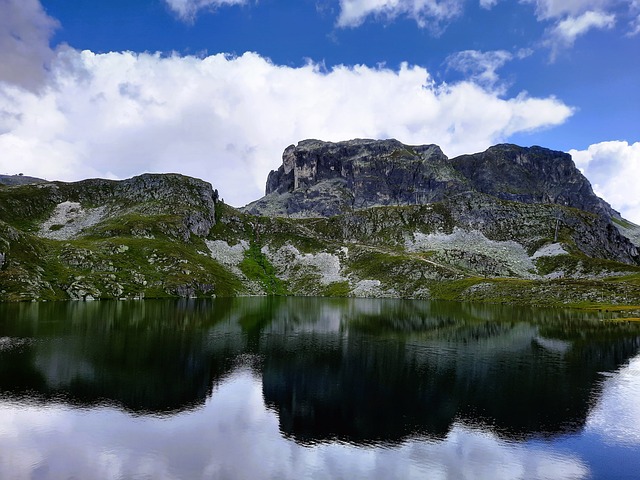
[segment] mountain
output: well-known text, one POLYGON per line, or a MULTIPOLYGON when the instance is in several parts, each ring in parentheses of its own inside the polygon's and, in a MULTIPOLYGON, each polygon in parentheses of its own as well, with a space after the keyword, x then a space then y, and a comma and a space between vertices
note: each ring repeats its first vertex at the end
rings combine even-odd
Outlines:
POLYGON ((608 204, 595 195, 588 181, 575 166, 569 154, 540 147, 526 148, 508 144, 497 145, 481 153, 448 159, 437 145, 407 146, 395 140, 357 140, 336 143, 308 140, 289 146, 284 152, 282 165, 268 176, 265 197, 248 205, 244 210, 254 214, 309 216, 330 216, 353 210, 375 206, 426 204, 473 192, 488 194, 501 199, 527 203, 556 204, 576 208, 608 217, 621 217, 608 204))
POLYGON ((408 146, 394 140, 356 140, 334 143, 306 140, 285 150, 281 167, 268 175, 266 196, 239 210, 224 204, 210 183, 176 174, 144 175, 121 181, 94 179, 71 183, 55 182, 0 186, 0 301, 34 300, 257 295, 294 295, 432 298, 522 304, 587 306, 640 312, 640 228, 627 221, 593 193, 590 184, 575 167, 569 155, 541 148, 498 145, 484 152, 448 159, 436 145, 408 146))

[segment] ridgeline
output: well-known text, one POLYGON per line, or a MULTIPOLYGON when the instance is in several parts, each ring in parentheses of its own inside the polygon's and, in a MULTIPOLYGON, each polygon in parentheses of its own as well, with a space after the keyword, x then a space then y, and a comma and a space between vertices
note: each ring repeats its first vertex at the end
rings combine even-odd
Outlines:
POLYGON ((640 228, 624 219, 593 191, 568 154, 539 147, 526 148, 499 144, 481 153, 448 159, 436 145, 408 146, 394 140, 356 140, 334 143, 306 140, 285 149, 282 165, 267 177, 266 196, 238 210, 223 203, 210 183, 176 174, 147 174, 121 181, 94 179, 71 183, 47 181, 23 176, 0 176, 0 301, 265 295, 295 295, 424 298, 621 310, 625 316, 637 316, 640 309, 640 228))

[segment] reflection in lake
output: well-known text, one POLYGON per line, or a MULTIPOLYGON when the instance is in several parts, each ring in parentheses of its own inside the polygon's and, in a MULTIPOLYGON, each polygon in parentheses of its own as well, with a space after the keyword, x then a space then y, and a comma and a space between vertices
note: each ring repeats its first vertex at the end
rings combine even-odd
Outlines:
POLYGON ((0 305, 0 478, 577 478, 632 478, 640 468, 640 356, 640 325, 606 322, 575 312, 421 301, 330 299, 250 298, 208 301, 147 301, 0 305))

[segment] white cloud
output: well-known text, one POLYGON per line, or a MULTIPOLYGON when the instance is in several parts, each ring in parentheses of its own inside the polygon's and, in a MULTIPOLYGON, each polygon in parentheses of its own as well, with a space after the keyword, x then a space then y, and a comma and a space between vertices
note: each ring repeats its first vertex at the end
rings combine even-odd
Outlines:
POLYGON ((368 17, 372 17, 388 21, 400 16, 405 16, 414 19, 420 27, 429 26, 437 30, 442 22, 456 18, 462 11, 464 0, 340 0, 340 12, 337 23, 338 27, 356 27, 362 24, 368 17))
POLYGON ((549 48, 551 52, 550 58, 553 63, 561 50, 572 47, 578 37, 584 35, 594 29, 606 30, 611 29, 615 26, 616 20, 615 14, 602 11, 588 10, 576 16, 570 15, 561 20, 556 20, 554 25, 547 30, 545 39, 542 43, 549 48))
POLYGON ((224 6, 247 4, 248 0, 165 0, 168 6, 183 20, 192 21, 201 10, 212 10, 224 6))
POLYGON ((358 137, 381 138, 395 137, 408 144, 438 143, 448 155, 479 151, 515 133, 562 124, 572 113, 572 109, 555 98, 531 98, 525 92, 513 98, 501 98, 500 93, 469 81, 448 85, 435 83, 423 67, 403 65, 398 69, 338 66, 327 71, 312 63, 299 67, 279 66, 252 52, 235 58, 220 54, 204 58, 125 53, 96 54, 68 49, 58 53, 49 87, 39 95, 17 88, 0 87, 0 151, 0 172, 28 174, 52 179, 75 180, 89 176, 126 177, 146 171, 163 172, 174 171, 206 179, 218 188, 227 202, 239 206, 261 196, 268 171, 278 167, 284 147, 307 137, 336 141, 358 137))
POLYGON ((479 83, 484 85, 491 86, 495 85, 499 79, 497 72, 504 64, 513 59, 513 55, 509 52, 504 50, 492 51, 484 52, 476 50, 465 50, 453 54, 446 58, 446 62, 448 67, 459 71, 479 83))
POLYGON ((577 38, 593 29, 613 29, 616 21, 621 20, 629 25, 628 36, 632 36, 640 33, 640 0, 520 0, 521 3, 535 5, 535 11, 537 18, 541 21, 552 22, 552 26, 547 30, 547 35, 544 44, 552 49, 552 60, 562 48, 571 47, 577 38))
POLYGON ((614 3, 614 0, 521 0, 522 3, 527 3, 534 4, 536 8, 536 14, 539 19, 555 19, 569 16, 576 17, 588 11, 598 10, 602 11, 614 3))
POLYGON ((628 35, 630 36, 634 36, 640 33, 640 0, 632 0, 631 3, 630 11, 632 18, 630 24, 631 28, 628 35))
POLYGON ((552 36, 560 42, 567 46, 572 46, 578 36, 586 34, 589 30, 596 29, 610 29, 614 27, 615 23, 615 15, 596 11, 588 11, 576 17, 569 17, 557 23, 552 30, 552 36))
POLYGON ((31 89, 36 89, 44 79, 45 73, 45 68, 53 57, 54 53, 49 46, 49 39, 53 32, 58 26, 57 21, 48 16, 38 0, 0 0, 0 82, 7 82, 31 89))
POLYGON ((576 164, 593 184, 594 191, 608 202, 626 218, 640 225, 640 197, 637 193, 640 176, 640 141, 630 145, 627 141, 609 141, 591 145, 585 150, 569 150, 576 164))
POLYGON ((481 7, 486 9, 490 9, 498 3, 498 0, 480 0, 480 2, 479 2, 481 7))

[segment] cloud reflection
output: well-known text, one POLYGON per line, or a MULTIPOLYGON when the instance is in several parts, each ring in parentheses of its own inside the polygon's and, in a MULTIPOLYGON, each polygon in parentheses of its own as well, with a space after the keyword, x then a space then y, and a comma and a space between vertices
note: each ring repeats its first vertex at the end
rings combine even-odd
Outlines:
POLYGON ((456 423, 443 440, 424 439, 407 441, 398 446, 358 446, 336 442, 305 446, 281 435, 277 414, 264 405, 261 380, 245 368, 241 368, 219 385, 202 408, 168 417, 136 416, 111 408, 76 409, 62 405, 36 406, 7 402, 0 404, 0 478, 146 478, 163 479, 186 478, 234 478, 271 479, 330 478, 405 479, 418 478, 567 479, 586 478, 589 474, 588 467, 577 457, 555 450, 550 446, 533 446, 504 440, 483 429, 456 423))
POLYGON ((614 444, 636 446, 640 445, 640 396, 640 356, 632 359, 628 364, 606 378, 604 382, 601 396, 597 403, 588 415, 586 425, 586 431, 601 435, 605 441, 614 444))

